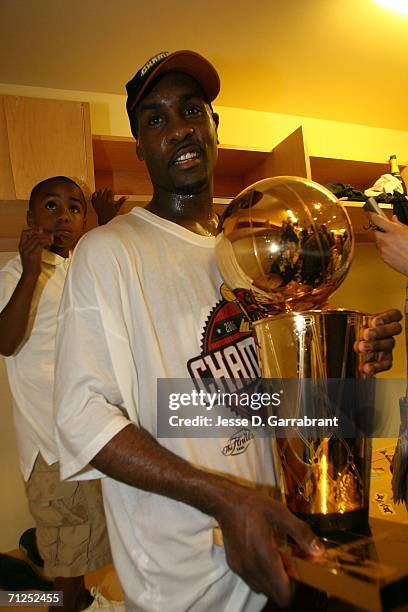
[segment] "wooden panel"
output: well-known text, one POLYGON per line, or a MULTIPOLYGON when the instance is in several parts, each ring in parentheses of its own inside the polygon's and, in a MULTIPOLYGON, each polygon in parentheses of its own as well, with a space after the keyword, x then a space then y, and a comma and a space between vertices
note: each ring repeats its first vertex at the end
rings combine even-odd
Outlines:
POLYGON ((267 159, 269 154, 266 152, 230 149, 219 147, 218 160, 215 170, 214 177, 214 196, 222 198, 233 198, 251 183, 247 181, 247 175, 253 172, 267 159))
POLYGON ((362 192, 366 189, 372 186, 381 175, 389 172, 389 163, 379 163, 349 160, 324 158, 311 156, 310 159, 312 175, 313 180, 322 183, 343 183, 352 185, 353 187, 362 192))
POLYGON ((82 130, 84 143, 83 150, 85 157, 84 180, 88 186, 91 193, 95 190, 94 169, 94 164, 92 142, 91 128, 90 107, 90 103, 81 103, 82 119, 82 130))
POLYGON ((117 170, 142 173, 147 173, 145 164, 138 159, 136 153, 136 144, 134 138, 114 137, 92 135, 92 141, 94 164, 95 170, 113 171, 117 170))
POLYGON ((118 170, 114 171, 108 170, 102 170, 95 168, 95 181, 96 189, 109 188, 116 194, 129 195, 142 195, 151 196, 153 191, 149 175, 143 168, 141 172, 137 171, 133 172, 126 170, 118 170))
POLYGON ((28 200, 7 200, 5 201, 0 201, 0 251, 16 250, 22 229, 26 228, 26 214, 28 206, 28 200))
POLYGON ((247 185, 264 178, 276 176, 295 176, 311 178, 310 164, 303 135, 302 127, 299 127, 278 145, 273 150, 255 169, 247 173, 245 177, 245 181, 247 185))
POLYGON ((29 98, 14 96, 4 96, 4 106, 9 146, 10 159, 15 188, 16 199, 27 199, 33 186, 41 180, 47 177, 60 174, 75 177, 86 182, 92 190, 94 186, 92 167, 93 163, 90 142, 90 130, 89 107, 87 103, 29 98))
POLYGON ((14 199, 16 196, 10 160, 8 135, 4 107, 4 102, 3 97, 0 97, 0 199, 14 199))
POLYGON ((223 198, 232 198, 239 194, 247 185, 243 177, 237 176, 231 176, 222 172, 215 172, 213 189, 214 197, 223 198))
POLYGON ((18 251, 19 238, 0 238, 0 251, 3 252, 14 252, 18 251))
POLYGON ((263 163, 268 158, 269 152, 253 151, 249 150, 228 148, 220 146, 218 150, 218 160, 216 168, 216 173, 221 173, 221 172, 230 176, 246 178, 244 177, 253 171, 263 163))
POLYGON ((273 167, 276 175, 285 175, 302 177, 307 178, 311 178, 310 164, 302 127, 300 127, 291 134, 274 148, 273 153, 273 167))

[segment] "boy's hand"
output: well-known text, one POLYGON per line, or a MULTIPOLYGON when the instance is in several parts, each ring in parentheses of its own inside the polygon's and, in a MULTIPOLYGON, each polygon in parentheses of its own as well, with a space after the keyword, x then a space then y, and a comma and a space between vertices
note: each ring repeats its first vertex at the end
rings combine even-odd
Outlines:
POLYGON ((19 249, 23 270, 23 274, 34 276, 39 276, 41 270, 42 250, 49 247, 52 244, 53 236, 51 232, 45 232, 40 228, 30 228, 22 231, 19 244, 19 249))
POLYGON ((117 215, 122 205, 127 199, 124 195, 115 202, 113 192, 109 189, 102 189, 96 191, 92 194, 91 201, 98 218, 98 224, 102 225, 107 223, 117 215))
POLYGON ((362 371, 367 374, 372 375, 390 369, 393 361, 393 349, 395 345, 394 337, 402 332, 402 327, 399 322, 402 318, 401 312, 396 309, 391 309, 371 317, 369 326, 363 329, 361 333, 360 341, 356 343, 355 349, 359 352, 367 355, 367 360, 362 367, 362 371))

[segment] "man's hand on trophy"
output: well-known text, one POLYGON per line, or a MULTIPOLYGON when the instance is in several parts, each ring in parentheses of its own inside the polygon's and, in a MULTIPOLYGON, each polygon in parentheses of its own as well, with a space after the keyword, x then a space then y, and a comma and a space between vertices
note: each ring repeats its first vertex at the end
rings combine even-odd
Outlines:
POLYGON ((399 322, 402 318, 401 312, 396 309, 391 309, 370 317, 368 326, 362 329, 360 341, 356 343, 355 350, 367 356, 361 367, 361 371, 369 375, 373 375, 380 372, 388 370, 392 367, 393 357, 393 349, 395 345, 395 341, 394 336, 399 335, 403 329, 399 322))
POLYGON ((238 499, 233 499, 235 494, 229 495, 218 518, 222 532, 227 561, 234 572, 238 574, 254 591, 263 593, 279 605, 286 608, 293 599, 295 591, 290 576, 294 574, 290 560, 290 548, 280 546, 289 535, 306 555, 319 556, 326 550, 307 524, 296 517, 282 504, 257 490, 239 488, 238 499))

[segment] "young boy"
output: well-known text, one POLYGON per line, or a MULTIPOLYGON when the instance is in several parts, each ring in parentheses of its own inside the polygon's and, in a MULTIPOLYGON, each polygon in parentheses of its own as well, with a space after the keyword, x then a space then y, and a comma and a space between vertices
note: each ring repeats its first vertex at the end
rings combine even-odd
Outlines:
MULTIPOLYGON (((96 592, 95 600, 85 588, 84 574, 109 563, 111 559, 104 515, 98 481, 60 482, 58 458, 54 439, 53 398, 54 364, 54 347, 58 308, 72 251, 85 229, 87 203, 83 191, 73 180, 63 176, 45 179, 34 187, 30 197, 27 215, 28 228, 22 231, 18 254, 0 272, 0 353, 5 356, 9 382, 14 401, 14 417, 21 467, 30 509, 36 524, 37 545, 44 562, 45 575, 55 578, 54 590, 63 591, 64 607, 51 607, 50 610, 68 611, 101 608, 116 610, 123 609, 117 602, 111 604, 96 592)), ((92 199, 97 214, 103 208, 105 218, 114 216, 119 206, 114 204, 111 194, 97 192, 92 199)))

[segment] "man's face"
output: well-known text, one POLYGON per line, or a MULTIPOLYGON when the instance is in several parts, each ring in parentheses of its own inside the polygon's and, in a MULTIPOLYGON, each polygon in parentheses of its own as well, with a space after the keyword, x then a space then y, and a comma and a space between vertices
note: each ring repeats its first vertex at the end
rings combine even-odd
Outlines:
POLYGON ((85 225, 86 210, 86 206, 82 192, 79 187, 73 183, 65 182, 48 182, 36 196, 28 213, 28 223, 30 227, 41 228, 45 232, 49 232, 53 234, 53 245, 61 249, 72 249, 83 233, 85 225))
POLYGON ((182 73, 173 73, 163 76, 139 105, 137 109, 138 132, 137 151, 139 158, 145 160, 153 185, 171 193, 188 194, 198 193, 210 186, 217 157, 217 134, 218 116, 212 113, 208 105, 204 100, 200 85, 192 78, 182 73))

